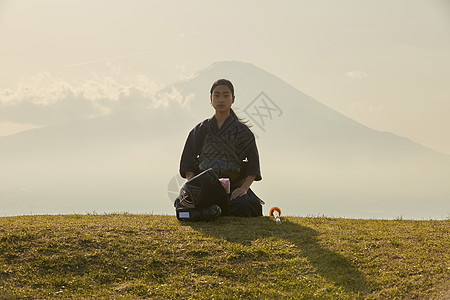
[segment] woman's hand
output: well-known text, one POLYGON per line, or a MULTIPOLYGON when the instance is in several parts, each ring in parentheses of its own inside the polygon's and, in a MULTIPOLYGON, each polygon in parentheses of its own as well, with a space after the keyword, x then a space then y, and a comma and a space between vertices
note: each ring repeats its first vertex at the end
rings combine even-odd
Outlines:
POLYGON ((194 177, 194 173, 189 171, 187 171, 185 172, 186 180, 189 180, 194 177))
POLYGON ((230 199, 233 200, 238 197, 246 194, 252 183, 256 177, 256 175, 250 175, 248 176, 247 176, 244 182, 241 187, 235 189, 232 193, 230 199))
POLYGON ((246 194, 248 190, 248 188, 242 187, 238 187, 240 188, 236 188, 232 193, 231 196, 231 200, 235 200, 234 199, 246 194))

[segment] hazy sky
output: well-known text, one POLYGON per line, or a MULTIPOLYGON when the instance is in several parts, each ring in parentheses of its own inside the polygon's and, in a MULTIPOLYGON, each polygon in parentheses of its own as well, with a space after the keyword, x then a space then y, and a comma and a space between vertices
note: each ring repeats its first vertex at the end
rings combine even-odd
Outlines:
MULTIPOLYGON (((100 93, 114 97, 114 92, 105 89, 121 86, 139 86, 150 94, 159 88, 183 78, 218 61, 237 60, 251 63, 277 76, 326 105, 374 129, 402 135, 431 148, 450 154, 450 0, 381 0, 241 1, 222 1, 78 0, 0 1, 0 105, 25 105, 27 101, 38 101, 45 106, 57 101, 60 88, 84 90, 86 95, 100 93)), ((33 120, 14 120, 0 114, 0 136, 37 125, 33 120)))

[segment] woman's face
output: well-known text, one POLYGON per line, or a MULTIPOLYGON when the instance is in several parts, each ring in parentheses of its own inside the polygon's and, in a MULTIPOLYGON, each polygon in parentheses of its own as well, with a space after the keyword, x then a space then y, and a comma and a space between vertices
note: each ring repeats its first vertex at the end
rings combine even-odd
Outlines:
POLYGON ((232 94, 230 88, 225 85, 220 85, 216 87, 215 87, 211 96, 210 95, 212 105, 216 111, 217 112, 226 112, 230 110, 232 103, 234 103, 234 98, 235 98, 232 94))

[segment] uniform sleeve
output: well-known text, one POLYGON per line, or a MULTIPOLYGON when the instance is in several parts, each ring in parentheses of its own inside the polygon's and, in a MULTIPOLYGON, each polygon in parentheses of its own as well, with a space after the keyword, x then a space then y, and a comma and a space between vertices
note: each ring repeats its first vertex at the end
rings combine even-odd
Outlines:
POLYGON ((200 173, 199 166, 199 162, 198 158, 202 150, 203 142, 204 140, 207 120, 203 121, 205 122, 200 123, 192 129, 188 136, 181 156, 180 165, 180 175, 184 178, 186 178, 186 172, 192 172, 196 175, 200 173))
POLYGON ((189 134, 185 143, 185 145, 181 156, 180 165, 180 175, 184 178, 186 178, 186 173, 187 171, 195 173, 198 168, 198 164, 197 157, 198 153, 196 153, 195 140, 195 129, 193 129, 189 134))
POLYGON ((259 155, 256 143, 254 136, 252 136, 252 140, 247 149, 246 150, 247 161, 246 172, 246 176, 255 175, 256 175, 255 181, 260 181, 262 178, 260 168, 259 155))

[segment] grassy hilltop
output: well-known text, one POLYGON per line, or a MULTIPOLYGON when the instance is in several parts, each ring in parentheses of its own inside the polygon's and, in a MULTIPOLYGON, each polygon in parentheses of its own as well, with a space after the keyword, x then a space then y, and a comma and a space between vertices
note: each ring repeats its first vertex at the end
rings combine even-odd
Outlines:
POLYGON ((112 214, 100 215, 25 216, 0 218, 0 299, 42 298, 81 299, 190 299, 396 299, 449 299, 450 259, 450 221, 369 220, 285 217, 280 226, 268 217, 249 219, 226 217, 210 223, 179 223, 174 216, 112 214))

